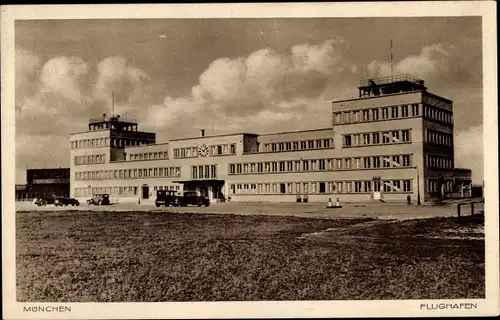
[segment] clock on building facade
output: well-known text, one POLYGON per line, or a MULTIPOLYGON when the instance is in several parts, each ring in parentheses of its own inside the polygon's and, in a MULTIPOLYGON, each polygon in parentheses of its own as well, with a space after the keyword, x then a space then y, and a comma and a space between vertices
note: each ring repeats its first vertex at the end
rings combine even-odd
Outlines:
POLYGON ((209 156, 209 147, 206 145, 202 145, 198 147, 198 155, 201 157, 205 157, 209 156))

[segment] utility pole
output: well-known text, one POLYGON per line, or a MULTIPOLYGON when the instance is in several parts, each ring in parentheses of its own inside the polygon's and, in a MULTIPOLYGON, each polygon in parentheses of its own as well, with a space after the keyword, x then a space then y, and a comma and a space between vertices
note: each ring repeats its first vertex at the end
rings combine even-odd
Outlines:
POLYGON ((419 174, 418 167, 416 167, 417 181, 417 205, 421 205, 420 193, 420 189, 419 174))

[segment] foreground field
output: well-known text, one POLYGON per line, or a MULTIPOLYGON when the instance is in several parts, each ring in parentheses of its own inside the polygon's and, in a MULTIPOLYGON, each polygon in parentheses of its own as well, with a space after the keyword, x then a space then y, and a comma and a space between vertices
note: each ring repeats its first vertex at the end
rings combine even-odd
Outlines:
POLYGON ((484 246, 481 215, 464 219, 440 218, 422 220, 394 221, 367 219, 310 219, 295 217, 220 215, 156 212, 135 212, 45 211, 45 212, 17 212, 17 301, 107 302, 112 301, 216 301, 255 300, 298 300, 484 298, 484 246))

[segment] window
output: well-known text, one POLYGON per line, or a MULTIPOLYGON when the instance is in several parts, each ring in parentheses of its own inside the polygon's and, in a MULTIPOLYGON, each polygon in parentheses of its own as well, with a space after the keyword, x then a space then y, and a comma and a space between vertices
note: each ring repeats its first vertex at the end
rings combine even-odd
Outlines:
POLYGON ((230 164, 230 174, 234 174, 235 172, 235 165, 234 164, 230 164))
POLYGON ((344 123, 350 123, 351 121, 351 116, 350 112, 344 112, 344 123))
POLYGON ((216 178, 216 165, 211 165, 210 179, 211 178, 216 178))
POLYGON ((369 110, 363 110, 363 121, 369 121, 369 110))
POLYGON ((403 130, 401 131, 402 135, 402 141, 405 142, 409 142, 410 140, 410 130, 403 130))
POLYGON ((308 148, 310 149, 314 149, 314 141, 313 140, 309 140, 308 143, 308 148))
POLYGON ((344 146, 348 147, 351 146, 352 141, 351 140, 351 135, 345 135, 344 138, 344 146))
POLYGON ((399 156, 393 156, 392 159, 392 166, 396 167, 400 167, 401 166, 399 156))
POLYGON ((324 139, 323 143, 324 147, 325 148, 329 148, 330 146, 330 139, 324 139))
POLYGON ((388 119, 389 117, 389 110, 386 106, 385 108, 380 109, 382 110, 382 119, 388 119))
POLYGON ((242 172, 242 166, 241 164, 237 164, 236 167, 236 173, 241 174, 242 172))
POLYGON ((364 192, 371 192, 372 190, 372 185, 371 181, 365 181, 364 184, 364 192))
POLYGON ((382 135, 382 141, 385 145, 385 143, 389 143, 390 141, 390 133, 388 132, 383 132, 382 135))
POLYGON ((391 186, 390 181, 385 181, 383 182, 384 186, 384 190, 382 191, 386 192, 390 192, 391 190, 391 186))
POLYGON ((411 166, 411 159, 410 155, 403 155, 402 158, 402 162, 403 166, 407 167, 411 166))
POLYGON ((370 157, 365 157, 364 160, 364 168, 369 168, 371 167, 371 163, 370 159, 371 161, 370 157))
POLYGON ((303 169, 304 171, 308 171, 309 169, 309 162, 310 161, 306 160, 301 161, 303 162, 303 169))
POLYGON ((419 104, 413 104, 412 107, 412 116, 418 116, 419 114, 419 104))
POLYGON ((398 106, 394 106, 392 107, 391 108, 391 114, 392 118, 397 118, 399 117, 398 112, 399 107, 398 106))
POLYGON ((374 144, 379 144, 380 142, 380 133, 378 132, 374 132, 376 133, 372 133, 373 143, 374 144))
POLYGON ((283 183, 281 183, 280 186, 280 193, 286 193, 286 185, 283 183))
POLYGON ((352 168, 351 167, 351 160, 350 158, 346 158, 345 161, 345 167, 348 169, 352 168))
POLYGON ((258 172, 263 172, 263 163, 259 163, 258 162, 257 167, 258 172))
POLYGON ((409 106, 407 105, 403 105, 401 108, 401 114, 402 112, 401 116, 404 117, 408 117, 409 115, 409 106))
POLYGON ((391 165, 390 157, 388 156, 384 156, 383 159, 383 167, 386 168, 391 166, 390 163, 391 165))
POLYGON ((319 159, 319 170, 325 170, 325 160, 321 159, 320 161, 319 159))
POLYGON ((363 144, 365 145, 369 145, 370 143, 370 134, 363 134, 363 144))
POLYGON ((393 183, 393 188, 395 192, 400 192, 401 190, 400 181, 398 180, 394 180, 393 183))
POLYGON ((336 186, 337 193, 342 193, 343 191, 343 182, 338 182, 337 181, 336 186))
POLYGON ((372 109, 372 120, 378 120, 379 118, 379 110, 377 109, 372 109))
POLYGON ((300 144, 300 148, 302 149, 306 149, 307 148, 307 144, 306 141, 301 141, 300 144))
POLYGON ((411 191, 411 180, 403 180, 403 191, 407 191, 405 192, 411 191))
POLYGON ((359 181, 355 181, 355 190, 353 190, 357 193, 361 192, 361 182, 359 181))
POLYGON ((399 131, 393 131, 391 132, 392 138, 392 142, 395 143, 401 142, 399 140, 399 131))
POLYGON ((326 191, 325 182, 320 182, 319 185, 319 193, 325 193, 326 191))

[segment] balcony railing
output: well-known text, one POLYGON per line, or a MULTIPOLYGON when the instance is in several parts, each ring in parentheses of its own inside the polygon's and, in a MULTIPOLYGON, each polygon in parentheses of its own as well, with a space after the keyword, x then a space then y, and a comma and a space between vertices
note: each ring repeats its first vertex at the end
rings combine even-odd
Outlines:
POLYGON ((94 118, 90 118, 89 121, 89 123, 96 123, 100 122, 111 121, 112 118, 118 121, 122 122, 137 123, 135 119, 127 117, 121 116, 119 118, 117 117, 101 116, 101 117, 94 118))
POLYGON ((423 80, 419 79, 408 74, 404 74, 402 75, 398 75, 382 77, 370 79, 365 79, 360 81, 360 87, 363 87, 373 85, 371 84, 382 85, 397 82, 403 81, 407 81, 416 84, 423 84, 423 80))

